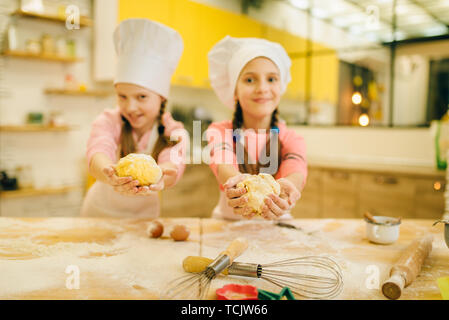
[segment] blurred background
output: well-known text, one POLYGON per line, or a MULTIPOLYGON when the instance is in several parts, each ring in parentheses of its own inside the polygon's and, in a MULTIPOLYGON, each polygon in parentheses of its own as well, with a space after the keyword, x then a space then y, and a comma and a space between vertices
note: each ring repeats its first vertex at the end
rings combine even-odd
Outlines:
MULTIPOLYGON (((187 129, 192 132, 192 120, 202 120, 202 131, 212 122, 232 118, 231 111, 221 105, 211 89, 208 78, 207 53, 214 44, 225 36, 265 38, 282 44, 292 59, 292 80, 279 106, 281 118, 306 139, 309 168, 309 178, 301 199, 293 211, 294 217, 315 218, 337 217, 358 218, 367 210, 377 214, 417 218, 441 218, 449 209, 449 193, 447 189, 447 173, 449 82, 449 2, 441 0, 125 0, 0 0, 0 169, 1 173, 0 216, 77 216, 85 193, 93 180, 87 173, 85 149, 92 121, 106 108, 116 107, 112 84, 116 59, 111 35, 120 21, 135 17, 148 18, 168 25, 181 32, 185 47, 179 66, 173 78, 168 108, 176 119, 184 122, 187 129)), ((209 217, 218 199, 218 185, 206 164, 188 164, 184 178, 177 186, 162 193, 162 216, 186 216, 209 217)))

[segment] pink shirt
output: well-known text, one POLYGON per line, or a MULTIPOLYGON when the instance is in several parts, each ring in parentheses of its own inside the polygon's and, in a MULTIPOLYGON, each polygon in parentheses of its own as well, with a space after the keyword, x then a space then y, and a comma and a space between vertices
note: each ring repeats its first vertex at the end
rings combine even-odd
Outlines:
MULTIPOLYGON (((104 153, 115 163, 119 160, 118 151, 122 125, 122 121, 120 112, 118 108, 104 110, 93 122, 90 137, 87 144, 87 150, 86 155, 89 166, 93 156, 97 153, 104 153)), ((175 132, 180 134, 181 141, 173 147, 168 147, 162 150, 158 156, 157 163, 160 164, 167 162, 172 162, 178 166, 178 172, 176 182, 177 183, 183 174, 185 166, 186 145, 188 141, 184 128, 181 122, 175 121, 167 111, 162 118, 165 129, 164 134, 168 136, 175 132)), ((152 131, 150 130, 143 134, 138 141, 136 132, 133 131, 133 135, 137 148, 137 153, 141 153, 146 150, 150 137, 152 131)))
MULTIPOLYGON (((298 134, 294 131, 286 127, 285 123, 278 124, 279 130, 279 138, 281 145, 281 163, 275 176, 275 180, 297 172, 302 173, 304 178, 302 187, 304 187, 307 176, 306 147, 303 137, 298 134)), ((238 170, 237 160, 234 149, 233 138, 232 122, 228 120, 226 121, 212 123, 207 130, 207 139, 211 150, 210 167, 217 178, 217 164, 232 164, 238 170)), ((254 160, 257 161, 265 147, 267 139, 267 133, 258 133, 254 130, 245 130, 244 135, 246 139, 245 144, 249 157, 254 160)))

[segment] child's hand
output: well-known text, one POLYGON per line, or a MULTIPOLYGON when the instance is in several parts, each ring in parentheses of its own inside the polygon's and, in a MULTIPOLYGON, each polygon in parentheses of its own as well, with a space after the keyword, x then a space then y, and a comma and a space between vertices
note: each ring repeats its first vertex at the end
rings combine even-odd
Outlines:
POLYGON ((236 185, 240 182, 244 180, 250 174, 239 174, 232 177, 227 180, 223 186, 225 194, 228 200, 227 204, 232 208, 234 213, 244 216, 246 218, 250 218, 255 214, 251 214, 251 209, 246 206, 248 199, 243 195, 247 192, 245 188, 237 188, 236 185))
POLYGON ((290 209, 294 207, 297 201, 301 198, 301 194, 293 183, 289 180, 285 178, 281 178, 277 180, 280 185, 281 189, 280 196, 283 199, 287 200, 289 205, 290 205, 290 209))
POLYGON ((279 196, 271 194, 264 200, 265 204, 262 210, 262 215, 265 219, 270 220, 276 220, 280 217, 288 212, 296 203, 300 198, 301 195, 297 189, 292 182, 284 178, 280 178, 282 179, 277 180, 281 187, 281 192, 279 196))
POLYGON ((129 195, 137 194, 138 190, 139 181, 131 179, 133 177, 120 177, 116 175, 115 165, 111 165, 103 169, 103 172, 106 178, 106 181, 109 185, 113 186, 114 190, 122 194, 129 195))
POLYGON ((178 173, 178 169, 173 168, 169 167, 165 167, 161 165, 162 174, 161 178, 157 183, 153 184, 148 187, 152 192, 160 191, 167 187, 171 186, 171 184, 166 183, 167 180, 171 180, 176 179, 176 177, 178 173))

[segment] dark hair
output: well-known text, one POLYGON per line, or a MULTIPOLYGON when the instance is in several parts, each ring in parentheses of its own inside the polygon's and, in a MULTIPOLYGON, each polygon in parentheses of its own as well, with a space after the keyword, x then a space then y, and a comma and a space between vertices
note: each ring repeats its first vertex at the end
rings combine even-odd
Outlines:
MULTIPOLYGON (((239 171, 242 173, 257 174, 259 173, 261 168, 269 167, 270 163, 265 164, 261 164, 259 160, 254 164, 249 164, 249 156, 246 148, 243 145, 244 154, 244 158, 242 162, 241 159, 237 159, 239 167, 239 171)), ((278 149, 273 151, 277 153, 278 164, 277 168, 279 168, 281 161, 281 144, 279 139, 278 121, 278 107, 273 112, 271 117, 270 128, 269 130, 273 129, 277 130, 277 134, 275 135, 278 139, 277 143, 278 149)), ((243 112, 239 101, 237 101, 233 117, 232 123, 234 133, 236 129, 241 129, 243 125, 243 112)), ((271 133, 267 139, 265 147, 265 151, 267 155, 271 155, 270 145, 270 141, 271 133)), ((241 143, 239 139, 234 135, 234 151, 236 151, 237 144, 241 143)), ((276 175, 273 172, 272 175, 276 175)))
MULTIPOLYGON (((164 114, 167 100, 164 100, 161 104, 159 114, 157 118, 158 124, 157 131, 158 129, 159 136, 152 153, 152 157, 157 161, 158 156, 163 149, 177 144, 180 141, 171 141, 168 137, 164 135, 165 127, 162 122, 162 115, 164 114)), ((123 121, 120 139, 120 156, 121 158, 131 153, 136 152, 136 148, 132 134, 132 126, 126 118, 122 116, 122 121, 123 121)))

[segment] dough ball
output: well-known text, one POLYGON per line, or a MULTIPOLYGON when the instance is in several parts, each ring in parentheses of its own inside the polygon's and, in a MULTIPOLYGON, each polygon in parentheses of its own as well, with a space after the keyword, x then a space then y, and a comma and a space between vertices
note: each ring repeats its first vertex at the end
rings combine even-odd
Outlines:
POLYGON ((155 161, 150 155, 132 153, 120 159, 116 167, 116 171, 118 176, 123 177, 130 176, 134 179, 139 181, 140 186, 145 186, 150 185, 156 183, 161 179, 162 175, 162 171, 155 161))
POLYGON ((156 220, 151 222, 150 222, 147 229, 147 233, 149 237, 156 238, 160 237, 163 233, 164 228, 163 227, 162 223, 156 220))
POLYGON ((261 173, 257 175, 252 175, 237 184, 237 187, 240 188, 244 187, 247 191, 245 195, 248 199, 247 206, 252 209, 252 213, 255 213, 256 215, 260 215, 262 211, 262 207, 264 206, 264 199, 270 194, 280 195, 280 186, 278 182, 274 179, 272 175, 261 173))
POLYGON ((182 225, 175 225, 172 230, 170 234, 171 237, 176 241, 186 241, 190 233, 189 229, 186 226, 182 225))

